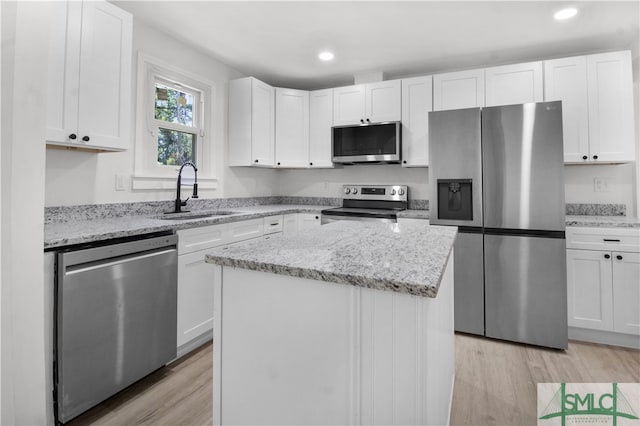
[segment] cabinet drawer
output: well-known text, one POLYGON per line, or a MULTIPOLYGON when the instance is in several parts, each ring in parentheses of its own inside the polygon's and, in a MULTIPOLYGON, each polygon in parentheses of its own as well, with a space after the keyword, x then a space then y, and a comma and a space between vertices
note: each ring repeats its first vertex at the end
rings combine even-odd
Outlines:
POLYGON ((283 215, 277 215, 275 216, 271 216, 263 218, 264 232, 265 235, 280 232, 282 232, 283 228, 283 215))
POLYGON ((178 246, 178 254, 181 255, 200 250, 203 250, 223 245, 229 242, 228 237, 226 232, 228 224, 219 224, 176 231, 179 239, 178 246))
POLYGON ((629 252, 640 252, 640 229, 636 228, 595 228, 573 227, 566 227, 566 238, 567 248, 579 249, 596 250, 624 251, 629 252))
POLYGON ((263 218, 260 218, 256 219, 234 222, 228 224, 228 242, 233 243, 263 236, 263 218))

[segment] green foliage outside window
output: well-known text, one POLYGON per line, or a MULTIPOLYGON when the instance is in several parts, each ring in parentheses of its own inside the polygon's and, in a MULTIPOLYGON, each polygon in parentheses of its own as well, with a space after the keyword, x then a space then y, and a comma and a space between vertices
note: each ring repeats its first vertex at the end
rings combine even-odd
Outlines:
MULTIPOLYGON (((194 99, 193 95, 156 82, 155 89, 156 93, 155 102, 154 118, 161 121, 178 124, 184 126, 193 127, 193 117, 194 99)), ((164 165, 180 165, 187 161, 195 162, 196 140, 196 134, 167 128, 159 127, 157 139, 158 149, 158 163, 164 165)))

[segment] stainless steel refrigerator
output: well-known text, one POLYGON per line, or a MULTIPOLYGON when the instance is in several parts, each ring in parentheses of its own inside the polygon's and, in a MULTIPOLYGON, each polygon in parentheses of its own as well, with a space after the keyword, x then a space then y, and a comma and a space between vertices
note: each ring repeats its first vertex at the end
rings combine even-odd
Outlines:
POLYGON ((567 317, 564 186, 563 169, 562 111, 561 102, 546 102, 483 108, 430 112, 429 119, 430 168, 429 177, 432 193, 430 222, 435 225, 457 225, 459 233, 454 249, 455 330, 501 339, 563 349, 567 348, 567 317))

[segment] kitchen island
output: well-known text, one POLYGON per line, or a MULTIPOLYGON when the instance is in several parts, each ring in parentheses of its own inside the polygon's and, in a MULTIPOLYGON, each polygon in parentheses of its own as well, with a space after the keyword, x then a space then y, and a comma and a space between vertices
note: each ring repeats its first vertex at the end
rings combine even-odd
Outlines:
POLYGON ((448 424, 454 376, 453 299, 453 246, 457 228, 411 223, 394 224, 340 221, 312 230, 212 250, 206 257, 214 276, 214 424, 331 424, 338 425, 373 424, 448 424))

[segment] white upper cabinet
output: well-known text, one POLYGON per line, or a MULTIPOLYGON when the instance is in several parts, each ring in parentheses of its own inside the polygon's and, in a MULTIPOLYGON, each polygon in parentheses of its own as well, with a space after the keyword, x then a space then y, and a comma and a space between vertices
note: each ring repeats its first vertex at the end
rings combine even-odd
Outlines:
POLYGON ((563 127, 565 163, 580 163, 615 162, 634 161, 635 154, 631 66, 630 52, 626 51, 557 59, 545 61, 545 101, 559 100, 563 101, 563 127))
POLYGON ((342 87, 333 89, 334 104, 333 121, 334 126, 391 121, 401 121, 401 80, 391 80, 381 82, 342 87))
POLYGON ((631 71, 631 51, 620 52, 606 53, 587 56, 587 70, 589 125, 589 153, 591 160, 596 160, 604 162, 633 161, 635 156, 633 86, 631 71))
POLYGON ((252 77, 241 78, 229 82, 229 125, 228 134, 229 146, 229 166, 244 166, 275 167, 275 136, 274 132, 275 112, 274 100, 275 94, 274 88, 252 77))
POLYGON ((323 90, 311 91, 309 94, 309 167, 314 168, 329 168, 333 167, 331 156, 332 155, 331 140, 332 142, 331 128, 333 124, 333 89, 325 89, 323 90))
POLYGON ((432 76, 402 79, 402 167, 424 167, 428 166, 428 114, 432 109, 432 76))
POLYGON ((309 91, 280 88, 275 88, 275 103, 276 107, 275 118, 275 131, 276 167, 304 168, 308 166, 309 160, 309 91))
POLYGON ((59 145, 106 151, 122 151, 128 149, 131 136, 131 105, 132 15, 113 5, 102 1, 91 1, 81 2, 72 1, 56 3, 54 10, 54 22, 50 42, 48 87, 47 144, 59 145))
POLYGON ((441 74, 433 76, 433 109, 434 111, 480 107, 485 107, 485 74, 484 69, 477 69, 464 71, 441 74))
POLYGON ((542 62, 533 62, 516 64, 489 68, 485 69, 485 103, 487 107, 502 105, 518 104, 543 101, 543 77, 542 62))
POLYGON ((584 56, 544 61, 545 101, 562 101, 563 121, 564 162, 579 162, 587 159, 589 152, 588 122, 586 58, 584 56))

